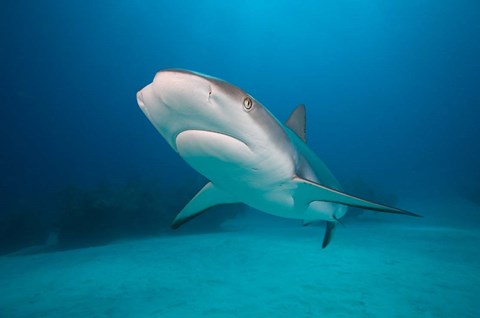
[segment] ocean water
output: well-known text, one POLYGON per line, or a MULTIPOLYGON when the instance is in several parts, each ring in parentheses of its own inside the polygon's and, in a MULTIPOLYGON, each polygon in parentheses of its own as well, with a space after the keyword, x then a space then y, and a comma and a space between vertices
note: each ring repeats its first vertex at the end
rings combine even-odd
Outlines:
POLYGON ((6 0, 0 11, 1 41, 0 178, 0 317, 435 317, 480 317, 477 298, 480 291, 480 128, 480 3, 476 1, 382 1, 378 0, 302 1, 16 1, 6 0), (423 219, 349 209, 327 249, 322 249, 324 224, 303 227, 301 221, 276 218, 240 204, 214 208, 175 231, 170 229, 171 220, 207 181, 184 162, 154 129, 137 105, 136 92, 151 82, 157 70, 180 67, 221 78, 249 92, 282 122, 299 103, 307 105, 307 143, 328 166, 348 193, 421 214, 423 219))

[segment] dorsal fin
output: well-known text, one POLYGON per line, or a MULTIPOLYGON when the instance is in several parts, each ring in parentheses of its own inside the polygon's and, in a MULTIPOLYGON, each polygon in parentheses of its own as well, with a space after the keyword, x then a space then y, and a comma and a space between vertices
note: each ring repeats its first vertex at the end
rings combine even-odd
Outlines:
POLYGON ((290 128, 293 132, 305 142, 306 142, 306 109, 304 104, 300 104, 300 105, 296 107, 290 115, 287 121, 286 122, 286 126, 290 128))

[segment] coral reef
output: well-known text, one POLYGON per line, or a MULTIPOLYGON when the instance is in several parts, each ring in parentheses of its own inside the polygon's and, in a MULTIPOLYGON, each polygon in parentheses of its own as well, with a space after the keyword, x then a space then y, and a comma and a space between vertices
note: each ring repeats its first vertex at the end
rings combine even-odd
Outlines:
MULTIPOLYGON (((84 189, 76 187, 67 187, 62 192, 62 203, 60 211, 58 227, 58 240, 62 247, 76 247, 108 243, 113 240, 125 237, 135 237, 155 235, 169 232, 171 222, 184 205, 190 200, 203 184, 199 186, 199 182, 190 179, 177 186, 167 186, 158 180, 135 179, 122 186, 112 186, 105 183, 91 189, 84 189)), ((242 210, 237 207, 228 207, 229 213, 215 213, 215 217, 201 216, 190 225, 186 226, 187 231, 207 231, 217 229, 223 222, 242 210)))
POLYGON ((131 182, 123 187, 116 187, 106 184, 102 184, 90 189, 84 189, 74 186, 69 186, 61 191, 61 205, 58 220, 58 237, 60 245, 69 247, 102 244, 124 236, 147 235, 159 234, 162 221, 162 210, 154 210, 160 206, 159 201, 153 194, 153 189, 149 191, 147 186, 140 182, 131 182))
MULTIPOLYGON (((0 254, 8 254, 28 247, 48 245, 50 251, 52 244, 48 244, 48 238, 54 236, 59 248, 65 249, 105 244, 114 240, 125 238, 172 234, 170 226, 175 216, 206 182, 203 178, 190 177, 176 185, 166 184, 163 180, 138 178, 122 184, 103 183, 92 187, 66 186, 53 197, 39 203, 10 207, 0 215, 0 254)), ((178 234, 218 230, 224 221, 235 216, 244 211, 244 205, 227 205, 229 206, 212 208, 212 212, 205 213, 182 227, 178 234)))
POLYGON ((35 209, 21 209, 14 211, 9 211, 4 214, 0 214, 0 255, 11 253, 24 247, 43 244, 47 239, 49 234, 48 225, 35 209))

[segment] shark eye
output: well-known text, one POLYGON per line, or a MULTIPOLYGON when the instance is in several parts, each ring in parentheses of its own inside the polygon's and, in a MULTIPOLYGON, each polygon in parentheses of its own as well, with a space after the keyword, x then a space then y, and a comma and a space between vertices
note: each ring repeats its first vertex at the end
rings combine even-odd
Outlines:
POLYGON ((247 97, 245 97, 243 101, 243 106, 245 110, 246 112, 247 110, 247 112, 251 110, 253 106, 253 102, 251 98, 247 97))

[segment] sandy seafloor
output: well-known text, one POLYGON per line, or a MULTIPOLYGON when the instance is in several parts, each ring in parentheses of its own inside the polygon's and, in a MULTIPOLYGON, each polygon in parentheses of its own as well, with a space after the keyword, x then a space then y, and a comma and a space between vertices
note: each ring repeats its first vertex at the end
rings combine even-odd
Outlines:
POLYGON ((290 317, 480 317, 480 233, 478 226, 479 208, 467 203, 435 203, 429 217, 407 221, 397 216, 351 221, 336 230, 334 239, 327 249, 321 250, 323 226, 302 227, 292 222, 273 224, 247 218, 229 221, 224 232, 169 236, 118 242, 105 246, 32 255, 9 256, 0 258, 0 317, 290 317), (434 209, 451 210, 451 221, 471 217, 472 223, 449 222, 450 218, 432 218, 434 209))

